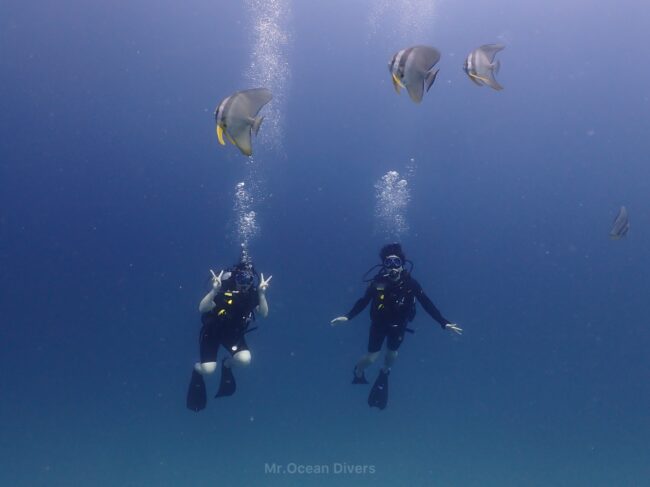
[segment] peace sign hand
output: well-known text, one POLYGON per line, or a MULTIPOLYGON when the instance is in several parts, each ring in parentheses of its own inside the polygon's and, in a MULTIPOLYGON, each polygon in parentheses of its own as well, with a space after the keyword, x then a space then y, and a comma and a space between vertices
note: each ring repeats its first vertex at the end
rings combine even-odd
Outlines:
POLYGON ((270 276, 265 281, 263 272, 260 276, 260 283, 258 287, 259 292, 264 293, 268 289, 272 276, 270 276))
POLYGON ((215 273, 211 268, 210 271, 212 275, 212 285, 214 292, 218 292, 222 285, 222 281, 221 280, 224 273, 222 269, 218 276, 215 273))

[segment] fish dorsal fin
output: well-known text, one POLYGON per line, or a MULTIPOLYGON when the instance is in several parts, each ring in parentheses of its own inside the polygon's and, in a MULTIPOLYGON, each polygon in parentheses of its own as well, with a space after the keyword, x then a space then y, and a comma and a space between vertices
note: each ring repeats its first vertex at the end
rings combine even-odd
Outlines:
POLYGON ((440 60, 440 53, 437 49, 427 46, 415 46, 412 51, 411 55, 414 56, 413 61, 415 66, 420 70, 426 72, 432 69, 435 64, 440 60))
POLYGON ((487 44, 489 45, 484 45, 479 48, 486 56, 488 58, 490 63, 493 63, 495 57, 497 53, 505 48, 505 46, 500 44, 487 44))
POLYGON ((266 105, 272 98, 271 92, 265 88, 259 88, 255 89, 245 90, 238 93, 242 96, 246 98, 247 106, 250 112, 248 116, 254 119, 265 104, 266 105))

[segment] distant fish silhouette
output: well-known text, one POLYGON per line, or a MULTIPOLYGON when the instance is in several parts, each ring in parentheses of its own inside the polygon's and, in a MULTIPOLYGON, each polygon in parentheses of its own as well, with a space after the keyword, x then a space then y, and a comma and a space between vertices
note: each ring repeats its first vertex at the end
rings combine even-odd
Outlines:
POLYGON ((628 214, 625 206, 621 206, 620 210, 613 223, 613 225, 609 235, 611 239, 617 240, 623 238, 628 233, 629 229, 629 225, 628 214))

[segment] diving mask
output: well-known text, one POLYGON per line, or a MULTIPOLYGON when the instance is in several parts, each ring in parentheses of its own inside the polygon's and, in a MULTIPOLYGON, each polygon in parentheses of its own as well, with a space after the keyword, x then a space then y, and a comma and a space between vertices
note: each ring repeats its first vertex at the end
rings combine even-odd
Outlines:
POLYGON ((254 281, 254 277, 252 273, 248 272, 237 272, 235 275, 235 282, 239 290, 246 290, 252 286, 254 281))

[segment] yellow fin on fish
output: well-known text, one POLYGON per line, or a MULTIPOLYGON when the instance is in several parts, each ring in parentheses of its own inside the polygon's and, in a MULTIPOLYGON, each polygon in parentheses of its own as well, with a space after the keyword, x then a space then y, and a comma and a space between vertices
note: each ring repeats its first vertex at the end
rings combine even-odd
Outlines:
POLYGON ((217 135, 219 143, 222 145, 225 145, 225 142, 223 138, 223 128, 219 125, 217 125, 216 130, 217 135))
POLYGON ((469 75, 470 76, 483 82, 487 84, 490 80, 484 77, 472 73, 468 73, 469 75))
POLYGON ((401 89, 404 85, 402 83, 397 77, 394 73, 392 73, 392 78, 393 84, 395 91, 399 94, 401 90, 401 89))

